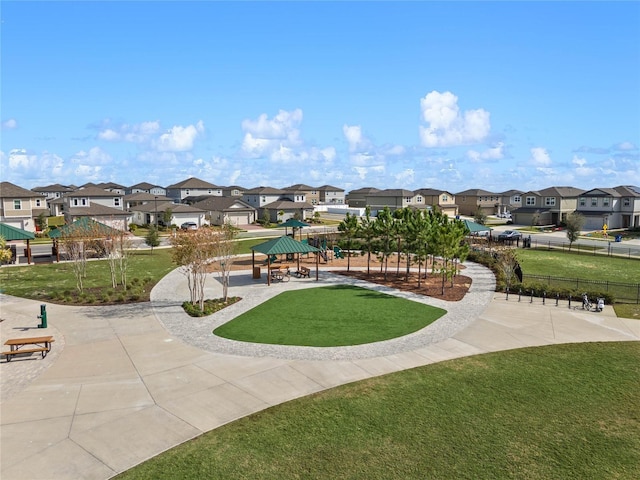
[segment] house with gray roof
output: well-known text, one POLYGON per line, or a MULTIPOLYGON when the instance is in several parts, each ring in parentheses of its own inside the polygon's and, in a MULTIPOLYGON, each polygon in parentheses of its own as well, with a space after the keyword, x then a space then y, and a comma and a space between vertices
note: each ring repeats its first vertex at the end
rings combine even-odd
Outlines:
POLYGON ((605 225, 610 229, 630 228, 640 226, 640 188, 635 186, 619 186, 614 188, 596 188, 583 192, 578 198, 578 205, 576 211, 585 217, 584 230, 602 230, 605 225))
POLYGON ((568 214, 576 211, 578 204, 578 198, 584 191, 584 190, 569 186, 554 186, 538 191, 530 191, 522 193, 522 207, 512 211, 512 218, 514 223, 524 225, 559 225, 564 222, 568 214))
POLYGON ((26 189, 9 182, 4 181, 0 183, 0 222, 4 223, 10 226, 30 232, 36 232, 36 224, 35 219, 42 213, 49 214, 46 204, 46 200, 42 195, 31 190, 26 189))
POLYGON ((222 196, 222 187, 213 184, 197 178, 192 177, 180 182, 170 185, 166 187, 166 196, 173 199, 175 203, 180 203, 186 198, 192 196, 210 195, 211 196, 222 196))

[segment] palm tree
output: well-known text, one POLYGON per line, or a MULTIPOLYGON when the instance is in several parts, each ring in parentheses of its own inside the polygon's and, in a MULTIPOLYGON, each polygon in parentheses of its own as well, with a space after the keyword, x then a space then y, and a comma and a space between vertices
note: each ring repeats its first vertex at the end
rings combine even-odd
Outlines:
POLYGON ((350 269, 350 262, 352 241, 353 237, 357 236, 359 229, 358 220, 356 216, 351 214, 347 213, 344 220, 339 224, 338 229, 341 232, 346 236, 347 244, 347 254, 348 266, 347 271, 351 270, 350 269))

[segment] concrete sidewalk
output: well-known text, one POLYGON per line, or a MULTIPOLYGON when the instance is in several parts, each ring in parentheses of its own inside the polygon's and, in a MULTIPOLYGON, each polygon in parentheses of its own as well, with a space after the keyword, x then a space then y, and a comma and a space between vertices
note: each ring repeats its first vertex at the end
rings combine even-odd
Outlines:
MULTIPOLYGON (((188 324, 178 306, 185 286, 175 277, 168 277, 154 294, 153 303, 107 307, 67 307, 49 304, 49 333, 57 337, 53 352, 44 359, 17 359, 9 363, 1 362, 3 390, 26 373, 39 376, 10 390, 1 404, 1 479, 105 479, 200 434, 273 405, 353 381, 464 356, 507 349, 568 342, 640 340, 640 322, 617 318, 610 307, 598 314, 569 309, 561 305, 521 302, 492 292, 492 285, 481 268, 470 270, 475 281, 467 304, 450 305, 446 328, 434 327, 438 335, 420 333, 406 342, 392 341, 386 355, 375 349, 349 356, 350 348, 333 353, 334 359, 323 359, 310 349, 308 358, 293 350, 265 352, 258 346, 246 345, 244 351, 234 351, 235 345, 213 343, 208 324, 188 324), (203 329, 196 335, 184 333, 203 329)), ((36 321, 24 312, 39 312, 38 302, 2 296, 2 337, 33 334, 19 329, 36 321)), ((238 277, 230 293, 244 297, 247 304, 258 302, 284 288, 301 288, 318 284, 292 282, 269 288, 238 277)), ((324 272, 320 284, 334 282, 330 274, 324 272)), ((214 280, 208 282, 214 296, 219 286, 214 280)))

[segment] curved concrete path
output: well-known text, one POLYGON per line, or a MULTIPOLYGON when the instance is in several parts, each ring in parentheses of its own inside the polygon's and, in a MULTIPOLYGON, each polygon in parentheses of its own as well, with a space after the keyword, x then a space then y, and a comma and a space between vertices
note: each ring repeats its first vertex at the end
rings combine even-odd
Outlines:
MULTIPOLYGON (((640 340, 640 321, 617 319, 609 307, 601 314, 570 310, 563 305, 520 302, 493 293, 492 277, 483 267, 471 266, 467 272, 474 280, 470 295, 461 304, 446 304, 450 313, 428 328, 405 338, 368 346, 335 349, 279 348, 215 340, 209 333, 212 327, 226 320, 234 312, 252 306, 282 290, 328 284, 336 280, 332 273, 322 272, 320 282, 304 280, 268 287, 244 274, 234 275, 231 294, 244 297, 243 302, 206 321, 184 316, 176 298, 185 298, 185 280, 175 273, 165 278, 154 290, 151 303, 110 307, 67 307, 49 304, 49 332, 55 335, 54 351, 44 359, 27 359, 1 363, 3 398, 1 405, 1 479, 105 479, 200 434, 270 406, 342 384, 467 355, 537 345, 572 342, 640 340)), ((1 295, 2 336, 32 336, 40 303, 1 295)), ((219 282, 209 280, 207 296, 218 296, 219 282)))

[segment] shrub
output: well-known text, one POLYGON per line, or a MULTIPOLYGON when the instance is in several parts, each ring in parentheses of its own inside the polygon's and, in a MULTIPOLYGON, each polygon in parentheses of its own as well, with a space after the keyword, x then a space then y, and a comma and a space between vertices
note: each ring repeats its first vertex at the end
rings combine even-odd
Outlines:
POLYGON ((241 299, 240 297, 228 297, 226 302, 221 299, 209 299, 205 300, 203 310, 200 309, 198 304, 194 304, 188 301, 182 303, 183 308, 187 314, 193 317, 198 317, 207 316, 235 303, 241 299))

